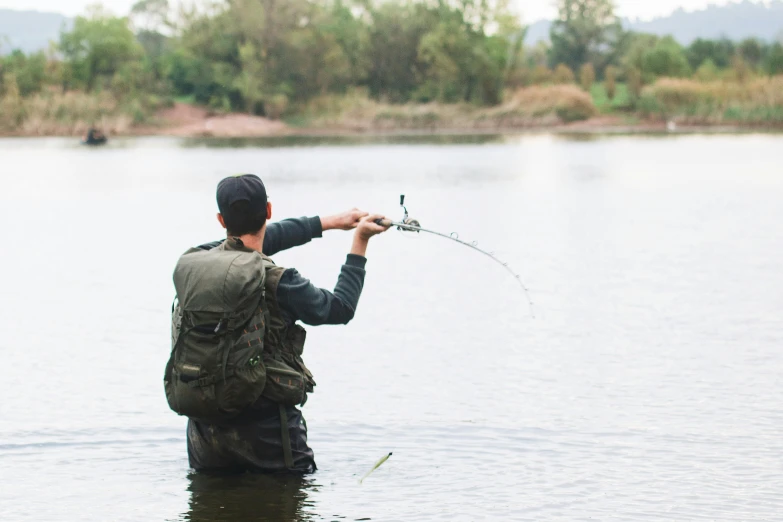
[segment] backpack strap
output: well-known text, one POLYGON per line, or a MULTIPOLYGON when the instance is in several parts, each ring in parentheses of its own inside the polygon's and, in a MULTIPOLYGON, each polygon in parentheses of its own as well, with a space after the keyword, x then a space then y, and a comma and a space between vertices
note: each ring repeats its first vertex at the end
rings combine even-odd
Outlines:
POLYGON ((285 465, 287 469, 292 470, 294 465, 292 453, 290 436, 288 426, 288 418, 285 406, 278 404, 279 408, 281 431, 281 438, 283 449, 285 465))
POLYGON ((277 298, 277 290, 281 279, 286 269, 282 267, 276 266, 271 263, 265 267, 266 271, 265 286, 265 298, 267 306, 270 312, 276 316, 280 316, 280 310, 277 298))

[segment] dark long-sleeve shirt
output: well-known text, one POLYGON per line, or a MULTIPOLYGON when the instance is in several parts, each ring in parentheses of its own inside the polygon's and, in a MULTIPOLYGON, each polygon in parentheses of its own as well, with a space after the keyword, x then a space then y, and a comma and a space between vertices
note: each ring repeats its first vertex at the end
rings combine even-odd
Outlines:
MULTIPOLYGON (((365 273, 366 257, 348 254, 345 264, 341 268, 337 283, 332 292, 315 286, 295 269, 287 269, 280 280, 276 297, 285 319, 291 323, 299 321, 309 325, 326 325, 347 324, 354 316, 363 287, 365 273)), ((270 257, 279 252, 302 245, 322 236, 322 229, 319 216, 310 218, 294 218, 268 224, 262 249, 264 254, 270 257)), ((220 246, 221 240, 200 246, 200 248, 209 249, 220 246)))

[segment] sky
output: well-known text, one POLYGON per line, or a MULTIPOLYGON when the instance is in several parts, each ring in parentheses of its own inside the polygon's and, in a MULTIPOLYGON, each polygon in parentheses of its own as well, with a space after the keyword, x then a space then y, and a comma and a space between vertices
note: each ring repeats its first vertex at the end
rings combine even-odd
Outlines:
MULTIPOLYGON (((680 7, 690 11, 701 9, 710 4, 724 4, 734 0, 616 0, 617 14, 623 17, 632 18, 648 19, 669 14, 680 7)), ((0 8, 57 12, 72 16, 82 13, 86 6, 96 3, 95 0, 0 0, 0 8)), ((525 22, 532 22, 546 18, 551 19, 555 16, 554 0, 513 0, 521 14, 525 22)), ((103 4, 116 14, 126 14, 135 0, 102 0, 103 4)))

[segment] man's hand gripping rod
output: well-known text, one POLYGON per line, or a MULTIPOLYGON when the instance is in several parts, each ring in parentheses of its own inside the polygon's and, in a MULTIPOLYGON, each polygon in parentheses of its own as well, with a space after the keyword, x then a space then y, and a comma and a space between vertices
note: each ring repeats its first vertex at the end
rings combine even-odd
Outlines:
POLYGON ((509 267, 509 264, 499 259, 491 252, 485 251, 477 247, 477 242, 473 242, 469 243, 460 239, 458 233, 453 233, 449 235, 423 228, 418 220, 410 218, 407 209, 404 204, 405 195, 400 195, 400 205, 404 211, 403 219, 399 222, 395 222, 387 219, 379 219, 375 221, 378 225, 386 227, 395 226, 399 231, 414 232, 424 232, 454 241, 489 257, 499 264, 515 278, 523 291, 528 302, 531 317, 535 318, 533 307, 533 303, 530 298, 528 290, 517 273, 509 267))

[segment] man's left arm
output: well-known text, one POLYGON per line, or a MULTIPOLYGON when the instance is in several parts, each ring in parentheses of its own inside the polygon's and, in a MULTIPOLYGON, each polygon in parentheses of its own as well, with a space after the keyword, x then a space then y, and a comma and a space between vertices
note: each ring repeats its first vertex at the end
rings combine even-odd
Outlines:
MULTIPOLYGON (((329 230, 350 230, 356 228, 359 222, 368 213, 355 209, 343 213, 325 217, 313 217, 291 218, 268 224, 262 248, 263 253, 270 257, 280 252, 309 243, 312 239, 322 237, 323 232, 329 230)), ((219 246, 223 240, 202 245, 198 247, 207 250, 219 246)))
POLYGON ((324 230, 322 219, 317 216, 308 218, 304 217, 300 218, 291 218, 268 224, 262 248, 263 253, 268 256, 272 256, 279 252, 309 243, 312 239, 321 237, 324 230))
POLYGON ((322 237, 322 232, 330 230, 350 230, 356 228, 360 220, 368 214, 357 209, 353 209, 349 211, 331 216, 294 219, 288 219, 268 225, 262 249, 263 253, 268 256, 272 256, 279 252, 303 245, 309 242, 314 238, 322 237))

